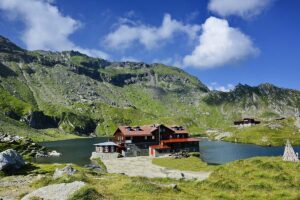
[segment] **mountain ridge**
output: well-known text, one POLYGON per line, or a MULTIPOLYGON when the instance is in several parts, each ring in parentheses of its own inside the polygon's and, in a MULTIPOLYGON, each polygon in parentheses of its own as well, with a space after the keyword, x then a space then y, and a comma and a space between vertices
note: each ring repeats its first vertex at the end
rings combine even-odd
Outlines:
POLYGON ((99 58, 93 58, 75 51, 52 52, 39 50, 35 51, 28 51, 19 47, 5 38, 0 37, 0 89, 2 93, 0 97, 0 107, 2 111, 2 118, 7 117, 24 123, 33 128, 31 124, 37 124, 37 115, 42 123, 46 119, 53 119, 50 127, 44 127, 39 124, 35 126, 46 130, 56 124, 56 130, 62 133, 109 135, 117 125, 154 123, 181 124, 189 128, 192 133, 199 133, 210 128, 222 128, 230 126, 233 120, 246 116, 251 116, 260 118, 280 116, 294 116, 300 108, 300 91, 285 89, 268 84, 262 84, 255 87, 239 84, 230 92, 211 91, 197 77, 193 76, 178 68, 156 63, 148 64, 141 62, 112 62, 99 58))

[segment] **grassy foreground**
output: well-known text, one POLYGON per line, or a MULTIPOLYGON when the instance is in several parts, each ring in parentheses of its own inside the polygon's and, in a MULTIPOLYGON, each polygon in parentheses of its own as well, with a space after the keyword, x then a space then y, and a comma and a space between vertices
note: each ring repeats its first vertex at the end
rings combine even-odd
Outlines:
POLYGON ((280 157, 257 157, 252 159, 241 160, 215 167, 215 170, 207 180, 201 182, 197 181, 191 181, 167 179, 152 179, 137 177, 130 177, 119 174, 113 174, 101 173, 75 166, 79 172, 72 176, 64 176, 58 179, 53 180, 52 175, 55 169, 64 167, 64 165, 34 165, 33 170, 27 172, 32 175, 43 174, 43 178, 37 180, 30 185, 34 189, 47 185, 56 183, 71 182, 78 180, 85 181, 88 185, 76 193, 71 199, 79 199, 86 195, 88 199, 188 199, 276 199, 300 199, 300 163, 283 162, 280 157), (178 188, 166 187, 171 184, 176 184, 178 188))
POLYGON ((210 171, 215 169, 216 167, 208 164, 202 161, 199 158, 192 156, 188 158, 174 159, 176 158, 154 158, 152 161, 153 164, 157 165, 171 169, 176 169, 186 171, 210 171))

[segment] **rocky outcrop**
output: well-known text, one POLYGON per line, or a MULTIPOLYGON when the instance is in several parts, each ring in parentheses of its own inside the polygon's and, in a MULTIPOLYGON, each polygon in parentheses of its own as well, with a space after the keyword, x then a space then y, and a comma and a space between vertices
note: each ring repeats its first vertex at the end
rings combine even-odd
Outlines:
POLYGON ((25 163, 23 159, 16 151, 12 149, 8 149, 0 153, 0 170, 5 171, 12 171, 17 170, 21 168, 25 165, 25 163))
POLYGON ((21 199, 24 200, 37 199, 50 200, 66 200, 72 196, 78 189, 82 188, 85 184, 84 182, 78 181, 74 181, 76 182, 69 183, 65 183, 49 185, 38 189, 28 194, 21 199))
POLYGON ((42 157, 49 156, 49 153, 48 153, 46 148, 36 143, 32 142, 32 140, 28 139, 25 138, 20 136, 1 133, 0 134, 0 144, 2 144, 1 146, 5 148, 1 150, 4 150, 10 148, 12 148, 16 150, 20 155, 33 158, 36 157, 42 157))
POLYGON ((277 87, 271 84, 262 84, 258 86, 254 87, 247 85, 238 84, 232 91, 228 92, 213 91, 207 95, 203 100, 210 105, 218 106, 221 105, 225 105, 231 108, 230 112, 233 111, 237 113, 244 114, 247 116, 250 114, 254 117, 258 115, 261 112, 271 113, 275 116, 294 116, 300 104, 300 92, 295 90, 277 87))
POLYGON ((43 112, 39 111, 33 111, 35 112, 31 112, 27 115, 23 117, 22 121, 25 121, 30 127, 38 129, 56 128, 58 127, 59 118, 58 120, 57 118, 45 115, 43 112))
POLYGON ((67 166, 61 169, 56 169, 53 175, 53 178, 56 179, 61 177, 65 175, 72 175, 76 173, 78 171, 71 166, 73 165, 67 165, 67 166))

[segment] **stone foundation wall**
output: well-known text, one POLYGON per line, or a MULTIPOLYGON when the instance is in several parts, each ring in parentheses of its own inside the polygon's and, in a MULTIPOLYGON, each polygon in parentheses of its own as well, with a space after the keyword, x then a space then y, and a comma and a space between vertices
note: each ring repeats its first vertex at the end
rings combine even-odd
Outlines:
POLYGON ((116 159, 121 155, 118 153, 106 153, 92 152, 92 155, 90 159, 95 159, 100 158, 101 160, 106 159, 116 159))

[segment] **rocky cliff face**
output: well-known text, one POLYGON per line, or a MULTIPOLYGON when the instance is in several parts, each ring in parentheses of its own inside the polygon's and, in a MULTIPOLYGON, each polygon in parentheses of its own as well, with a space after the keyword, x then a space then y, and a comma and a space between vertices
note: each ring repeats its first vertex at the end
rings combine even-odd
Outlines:
POLYGON ((234 118, 250 115, 261 117, 273 115, 292 115, 300 106, 300 93, 297 91, 279 88, 268 84, 264 84, 257 87, 252 87, 245 85, 239 85, 230 93, 212 92, 199 80, 180 69, 159 64, 151 64, 131 62, 111 62, 98 58, 92 58, 75 51, 58 52, 38 51, 27 51, 17 46, 5 38, 0 37, 0 103, 1 115, 17 121, 21 120, 36 129, 55 128, 68 132, 80 134, 111 134, 117 125, 126 124, 162 123, 173 124, 182 124, 186 126, 194 133, 208 128, 229 126, 234 118))

